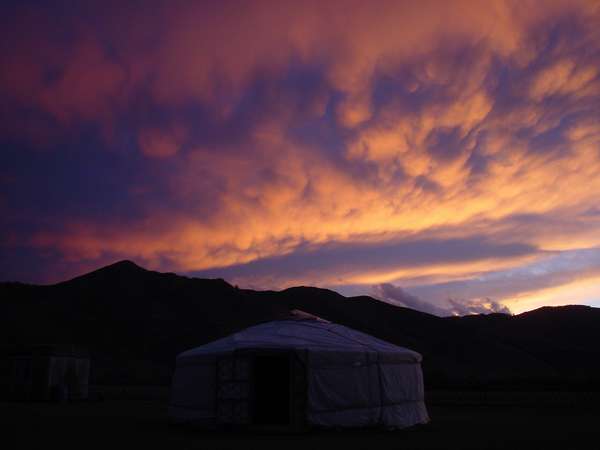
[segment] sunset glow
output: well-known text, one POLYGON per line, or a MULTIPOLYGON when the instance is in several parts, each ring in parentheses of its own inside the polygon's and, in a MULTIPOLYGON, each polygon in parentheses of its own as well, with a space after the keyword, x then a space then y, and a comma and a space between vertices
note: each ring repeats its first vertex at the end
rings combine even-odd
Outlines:
POLYGON ((0 279, 41 283, 57 282, 123 258, 152 269, 204 277, 221 277, 233 284, 260 289, 279 289, 299 284, 328 287, 349 295, 365 294, 415 308, 422 301, 435 313, 457 313, 466 304, 473 311, 522 311, 548 304, 600 304, 600 2, 596 1, 281 1, 55 2, 50 6, 25 1, 2 7, 0 41, 0 279))

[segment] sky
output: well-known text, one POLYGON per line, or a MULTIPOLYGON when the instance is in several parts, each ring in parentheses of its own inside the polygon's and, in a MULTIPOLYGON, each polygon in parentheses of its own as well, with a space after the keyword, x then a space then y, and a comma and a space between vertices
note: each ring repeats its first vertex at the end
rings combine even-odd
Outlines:
POLYGON ((150 269, 202 277, 221 277, 241 287, 273 290, 301 284, 326 287, 347 295, 366 295, 440 315, 497 312, 517 313, 546 305, 600 303, 600 1, 427 1, 135 1, 84 1, 3 1, 0 13, 0 279, 36 283, 55 283, 125 258, 150 269))

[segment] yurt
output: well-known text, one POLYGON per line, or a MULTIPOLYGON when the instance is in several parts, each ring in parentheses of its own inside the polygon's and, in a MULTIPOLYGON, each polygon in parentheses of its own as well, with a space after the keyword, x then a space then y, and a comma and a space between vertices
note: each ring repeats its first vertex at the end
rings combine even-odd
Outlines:
POLYGON ((90 363, 89 355, 87 351, 78 346, 68 345, 44 344, 46 345, 24 345, 16 346, 11 352, 11 360, 12 364, 10 388, 10 396, 14 399, 20 400, 51 401, 79 400, 87 399, 90 363))
POLYGON ((358 427, 381 426, 388 428, 401 428, 428 422, 429 418, 425 406, 420 354, 346 327, 295 311, 293 318, 259 324, 224 338, 184 352, 177 356, 168 415, 175 423, 189 423, 214 427, 240 427, 250 429, 267 429, 296 430, 308 427, 358 427))

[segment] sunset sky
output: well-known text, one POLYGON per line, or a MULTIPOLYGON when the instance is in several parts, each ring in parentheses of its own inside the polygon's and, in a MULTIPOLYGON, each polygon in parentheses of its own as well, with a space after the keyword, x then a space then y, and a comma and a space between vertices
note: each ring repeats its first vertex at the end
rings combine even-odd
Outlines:
POLYGON ((600 1, 334 1, 168 1, 3 1, 0 12, 0 280, 46 283, 57 282, 122 259, 129 259, 146 268, 200 277, 221 277, 241 287, 279 289, 295 285, 325 286, 346 295, 367 295, 441 315, 496 311, 520 312, 544 305, 580 303, 600 306, 600 1))

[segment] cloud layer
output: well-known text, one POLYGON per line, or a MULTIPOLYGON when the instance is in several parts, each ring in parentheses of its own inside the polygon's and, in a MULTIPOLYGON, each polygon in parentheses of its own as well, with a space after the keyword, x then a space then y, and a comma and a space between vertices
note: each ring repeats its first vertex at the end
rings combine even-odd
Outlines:
POLYGON ((6 4, 0 20, 0 142, 1 276, 32 281, 54 281, 120 258, 131 258, 156 269, 224 277, 247 287, 278 288, 300 283, 370 291, 374 286, 400 285, 437 307, 448 310, 448 299, 463 299, 453 312, 488 299, 492 309, 501 303, 517 311, 544 303, 570 302, 568 295, 551 297, 541 292, 590 278, 595 269, 591 259, 567 277, 557 261, 574 252, 595 253, 600 245, 597 193, 600 189, 600 7, 597 1, 536 1, 310 2, 167 2, 66 2, 47 7, 35 2, 6 4), (480 281, 521 271, 529 274, 550 264, 557 265, 536 289, 490 286, 490 293, 480 281), (479 285, 475 296, 465 286, 479 285))
POLYGON ((450 298, 446 299, 445 304, 438 305, 422 300, 418 297, 410 294, 401 288, 388 283, 383 283, 372 287, 374 297, 386 302, 394 305, 418 310, 443 317, 445 316, 498 313, 511 314, 510 309, 488 298, 472 298, 467 300, 463 299, 450 298))

